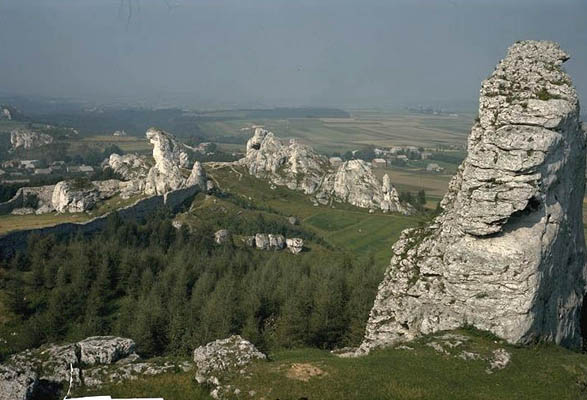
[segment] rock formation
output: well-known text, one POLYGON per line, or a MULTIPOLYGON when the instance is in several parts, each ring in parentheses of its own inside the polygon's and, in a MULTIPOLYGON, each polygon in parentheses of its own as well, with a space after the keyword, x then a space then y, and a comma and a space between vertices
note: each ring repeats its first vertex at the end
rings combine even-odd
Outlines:
POLYGON ((11 141, 12 149, 15 150, 21 148, 27 150, 43 146, 49 144, 53 142, 53 137, 49 135, 42 133, 35 132, 25 129, 15 129, 11 131, 11 141))
POLYGON ((289 251, 293 254, 299 254, 303 249, 303 239, 299 238, 292 238, 290 239, 286 239, 286 246, 289 251))
POLYGON ((194 360, 197 369, 196 376, 197 382, 201 384, 205 383, 210 385, 214 388, 210 394, 214 399, 229 397, 232 395, 238 395, 240 391, 228 385, 222 385, 222 381, 225 376, 233 374, 243 375, 246 371, 246 367, 255 360, 266 360, 266 355, 262 353, 251 343, 237 334, 228 338, 216 340, 194 350, 194 360))
POLYGON ((58 212, 67 212, 74 213, 86 211, 94 207, 99 198, 99 193, 95 186, 89 181, 87 185, 81 186, 75 184, 74 182, 62 181, 55 185, 52 197, 52 207, 58 212))
POLYGON ((405 230, 393 248, 393 257, 378 291, 359 353, 378 347, 412 339, 420 335, 470 325, 489 331, 511 343, 525 344, 538 340, 549 341, 576 348, 581 345, 580 308, 585 294, 587 275, 582 217, 582 204, 585 180, 585 134, 580 127, 578 98, 569 78, 560 65, 570 57, 557 44, 550 42, 525 41, 514 44, 489 78, 482 83, 478 121, 474 125, 468 140, 468 155, 451 182, 442 203, 443 212, 426 228, 405 230))
MULTIPOLYGON (((107 336, 88 338, 78 343, 62 345, 48 345, 38 349, 28 350, 12 355, 5 364, 0 365, 0 400, 26 400, 34 398, 54 398, 60 388, 67 387, 71 375, 74 386, 79 385, 83 381, 85 385, 91 385, 90 381, 84 379, 86 372, 91 371, 91 367, 97 365, 109 365, 124 359, 137 360, 138 356, 134 353, 134 342, 130 339, 107 336)), ((107 374, 102 374, 102 380, 94 381, 95 385, 103 383, 107 374)), ((111 367, 109 372, 114 373, 111 367)))
POLYGON ((230 241, 231 240, 231 236, 230 231, 229 231, 225 229, 221 229, 221 230, 216 231, 214 235, 214 240, 216 244, 224 244, 230 241))
POLYGON ((387 182, 388 188, 381 184, 373 173, 369 164, 361 160, 353 160, 345 162, 335 169, 326 157, 317 153, 310 147, 292 140, 285 146, 273 133, 258 127, 247 143, 246 156, 238 162, 245 167, 251 175, 263 179, 267 179, 276 185, 285 186, 292 190, 298 190, 315 197, 317 201, 323 204, 328 204, 333 201, 348 203, 358 207, 411 214, 414 210, 409 204, 400 203, 398 196, 391 196, 387 193, 392 191, 391 183, 387 182))
POLYGON ((114 153, 102 163, 102 168, 110 168, 125 181, 132 180, 144 179, 148 173, 149 170, 152 166, 152 162, 145 156, 134 154, 129 154, 121 155, 114 153))

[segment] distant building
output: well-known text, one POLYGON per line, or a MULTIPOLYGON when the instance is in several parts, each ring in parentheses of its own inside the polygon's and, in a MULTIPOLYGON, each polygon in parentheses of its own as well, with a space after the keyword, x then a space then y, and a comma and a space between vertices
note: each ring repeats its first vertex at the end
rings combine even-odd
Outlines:
POLYGON ((376 168, 383 168, 387 166, 387 163, 385 159, 380 158, 376 158, 372 160, 371 165, 376 168))
POLYGON ((119 130, 115 131, 112 135, 115 136, 127 136, 127 133, 123 130, 119 130))
POLYGON ((90 166, 86 165, 82 165, 78 166, 71 166, 67 167, 67 172, 72 173, 90 173, 94 172, 94 168, 90 166))
POLYGON ((335 167, 336 167, 340 166, 343 162, 343 160, 339 157, 330 157, 329 160, 330 164, 335 167))
POLYGON ((428 159, 432 156, 432 153, 430 152, 422 152, 421 155, 421 157, 423 160, 428 159))
POLYGON ((395 158, 397 158, 397 160, 401 160, 407 162, 408 160, 408 156, 406 155, 399 155, 395 158))
POLYGON ((34 174, 37 175, 48 175, 52 173, 53 172, 51 168, 38 168, 34 170, 34 174))
POLYGON ((30 169, 34 169, 39 167, 40 165, 40 161, 38 160, 22 160, 21 159, 20 164, 22 168, 30 169))
POLYGON ((443 171, 443 168, 438 165, 439 164, 433 163, 429 163, 426 168, 426 171, 431 172, 439 172, 443 171))

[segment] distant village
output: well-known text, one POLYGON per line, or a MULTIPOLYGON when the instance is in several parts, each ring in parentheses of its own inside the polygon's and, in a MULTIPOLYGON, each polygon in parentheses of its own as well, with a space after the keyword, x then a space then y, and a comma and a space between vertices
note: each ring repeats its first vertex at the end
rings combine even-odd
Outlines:
MULTIPOLYGON (((385 168, 394 166, 399 167, 407 166, 409 161, 429 160, 433 156, 433 152, 427 151, 421 147, 411 146, 394 146, 389 148, 377 148, 373 149, 373 153, 374 157, 370 157, 372 153, 359 150, 348 152, 341 156, 333 156, 329 158, 330 163, 335 167, 341 165, 345 159, 352 158, 360 158, 371 163, 372 168, 385 168)), ((427 172, 440 173, 445 169, 435 162, 428 162, 425 168, 427 172)))

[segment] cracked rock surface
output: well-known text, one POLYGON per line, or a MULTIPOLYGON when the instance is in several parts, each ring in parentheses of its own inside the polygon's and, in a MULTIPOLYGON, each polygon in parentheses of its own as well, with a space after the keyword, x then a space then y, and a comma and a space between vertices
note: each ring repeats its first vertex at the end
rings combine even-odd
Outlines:
POLYGON ((428 227, 405 230, 393 248, 393 256, 379 288, 359 353, 364 353, 373 348, 413 339, 421 335, 468 325, 491 332, 511 343, 525 344, 537 340, 548 341, 575 348, 581 346, 580 310, 586 287, 587 275, 582 217, 582 203, 585 181, 585 133, 581 127, 577 94, 561 64, 570 57, 555 43, 542 41, 522 41, 511 46, 506 56, 482 85, 478 120, 474 125, 468 140, 468 154, 450 183, 449 189, 442 202, 443 212, 428 227))

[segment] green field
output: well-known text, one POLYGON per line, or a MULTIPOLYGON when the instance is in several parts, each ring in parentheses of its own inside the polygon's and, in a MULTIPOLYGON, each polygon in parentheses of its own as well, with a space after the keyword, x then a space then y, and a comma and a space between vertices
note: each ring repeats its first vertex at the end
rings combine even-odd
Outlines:
POLYGON ((373 255, 377 263, 383 268, 389 261, 391 253, 391 246, 399 236, 400 232, 406 228, 416 226, 425 219, 420 216, 405 216, 397 214, 387 214, 379 212, 371 214, 366 210, 344 204, 335 203, 334 207, 322 206, 313 206, 309 196, 281 187, 271 189, 268 183, 248 175, 246 171, 228 167, 223 167, 216 169, 208 169, 208 173, 224 191, 234 194, 254 207, 263 208, 273 213, 284 217, 292 215, 299 218, 303 227, 311 230, 337 248, 343 249, 359 256, 373 255))

